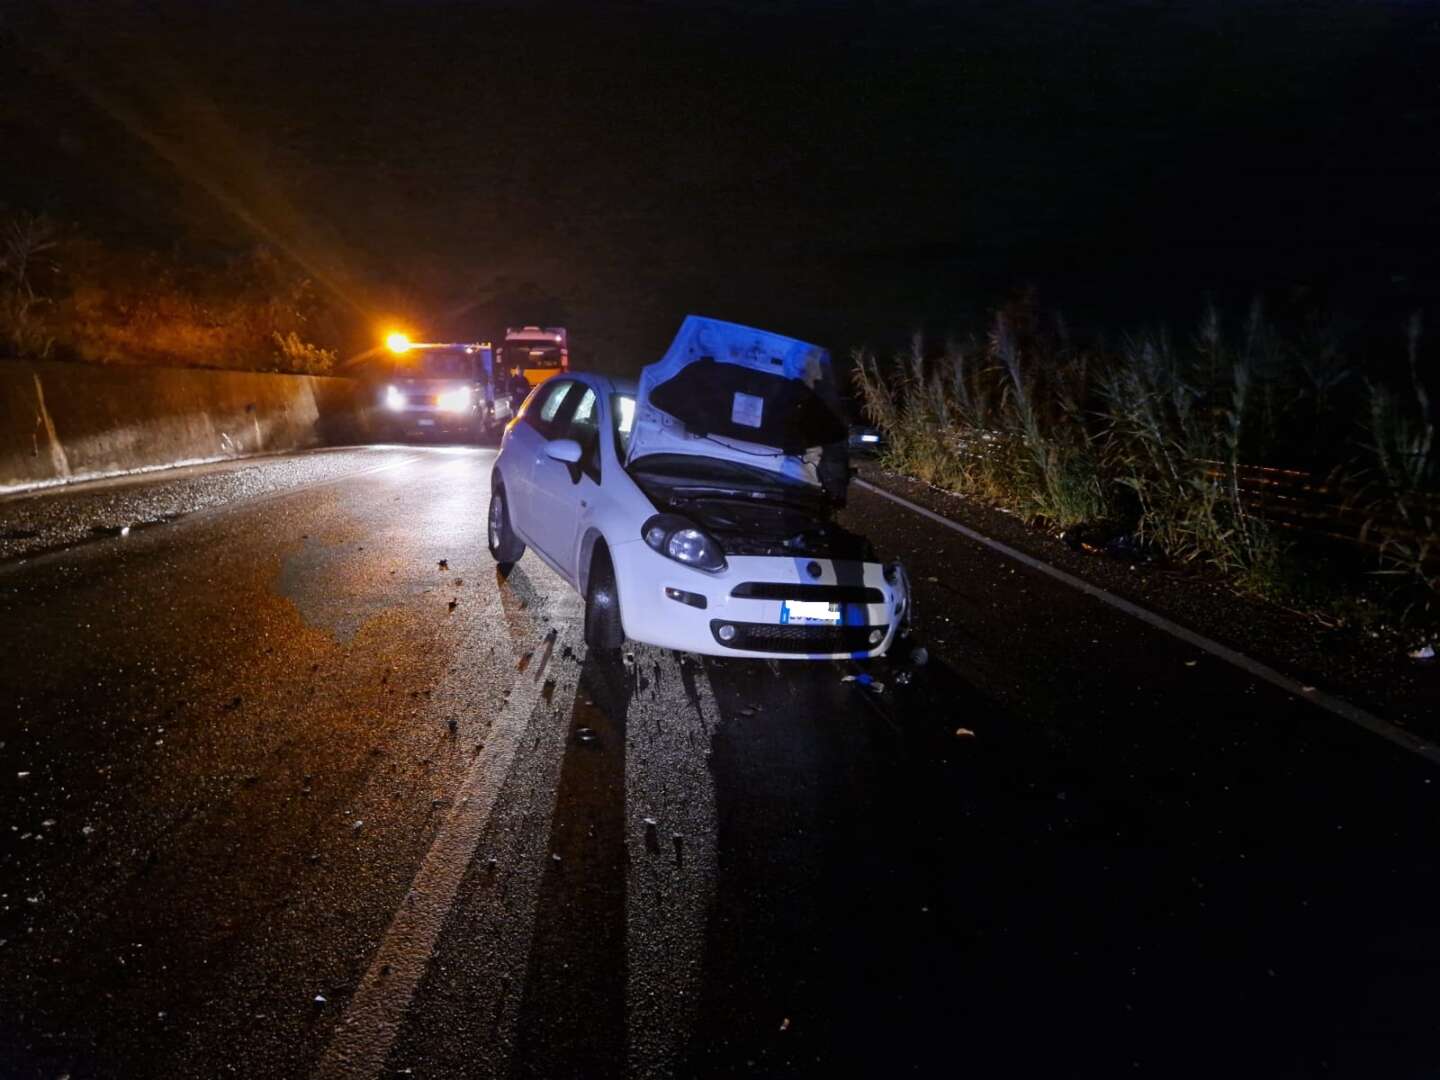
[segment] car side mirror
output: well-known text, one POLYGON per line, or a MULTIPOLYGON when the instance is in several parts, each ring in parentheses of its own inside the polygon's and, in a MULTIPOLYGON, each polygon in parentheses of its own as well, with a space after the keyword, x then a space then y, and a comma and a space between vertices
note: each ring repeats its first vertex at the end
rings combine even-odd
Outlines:
POLYGON ((549 440, 545 446, 545 452, 552 459, 568 464, 575 464, 579 462, 582 455, 581 447, 576 440, 565 438, 549 440))

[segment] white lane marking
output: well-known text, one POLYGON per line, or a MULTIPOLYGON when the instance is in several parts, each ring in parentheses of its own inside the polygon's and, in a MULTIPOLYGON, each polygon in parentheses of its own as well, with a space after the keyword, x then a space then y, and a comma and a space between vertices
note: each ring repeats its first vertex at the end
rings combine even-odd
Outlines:
POLYGON ((870 483, 856 478, 855 483, 1001 554, 1062 582, 1271 684, 1288 693, 1320 707, 1440 766, 1440 746, 1405 730, 1343 699, 1316 689, 1308 689, 1299 682, 1256 660, 1053 566, 870 483))
POLYGON ((652 693, 632 704, 626 722, 625 805, 629 868, 626 878, 626 985, 627 1075, 633 1077, 674 1077, 698 1017, 706 931, 715 896, 718 868, 716 796, 707 754, 720 714, 707 678, 699 664, 687 663, 683 674, 693 676, 694 700, 687 694, 676 657, 657 649, 636 647, 637 670, 660 670, 652 693), (645 824, 647 818, 656 822, 652 833, 645 824))
MULTIPOLYGON (((570 626, 556 615, 550 624, 556 636, 540 645, 534 658, 514 684, 510 697, 493 723, 484 746, 457 793, 455 806, 442 824, 337 1028, 325 1055, 313 1075, 318 1080, 355 1080, 379 1075, 428 963, 523 738, 530 732, 530 719, 542 696, 544 674, 554 658, 553 650, 570 626)), ((566 702, 550 703, 568 715, 566 702)))

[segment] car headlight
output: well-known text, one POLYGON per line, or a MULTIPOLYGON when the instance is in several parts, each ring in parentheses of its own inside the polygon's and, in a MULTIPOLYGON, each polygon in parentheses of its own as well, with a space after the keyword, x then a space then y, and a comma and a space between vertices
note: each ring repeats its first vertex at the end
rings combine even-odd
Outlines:
POLYGON ((471 391, 468 386, 442 393, 438 396, 437 403, 440 410, 450 412, 460 412, 469 408, 471 391))
POLYGON ((405 407, 406 401, 405 397, 394 385, 386 387, 385 398, 385 403, 386 407, 393 411, 400 411, 405 407))
POLYGON ((727 565, 723 552, 715 540, 688 520, 675 515, 661 514, 648 520, 641 531, 646 544, 659 553, 684 565, 711 572, 723 571, 727 565))

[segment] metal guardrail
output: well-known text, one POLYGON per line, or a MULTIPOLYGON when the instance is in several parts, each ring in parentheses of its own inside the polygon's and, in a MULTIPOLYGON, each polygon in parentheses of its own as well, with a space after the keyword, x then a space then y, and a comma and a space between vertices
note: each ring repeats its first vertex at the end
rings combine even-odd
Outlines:
MULTIPOLYGON (((1240 500, 1247 511, 1269 524, 1298 538, 1337 543, 1377 553, 1388 547, 1403 546, 1415 552, 1425 551, 1424 563, 1440 565, 1440 493, 1401 491, 1379 483, 1360 483, 1336 471, 1321 474, 1313 470, 1241 464, 1233 469, 1240 500)), ((1007 438, 1002 432, 972 436, 952 435, 953 451, 961 456, 981 457, 1007 438)), ((1232 467, 1221 461, 1203 461, 1207 476, 1229 485, 1232 467)))
MULTIPOLYGON (((1440 561, 1440 493, 1404 492, 1379 484, 1359 484, 1333 474, 1320 475, 1308 470, 1242 465, 1235 469, 1240 498, 1245 508, 1268 523, 1295 534, 1377 551, 1388 545, 1402 544, 1416 550, 1428 546, 1434 553, 1426 561, 1440 561)), ((1212 466, 1211 476, 1228 478, 1231 467, 1222 463, 1206 463, 1212 466)))

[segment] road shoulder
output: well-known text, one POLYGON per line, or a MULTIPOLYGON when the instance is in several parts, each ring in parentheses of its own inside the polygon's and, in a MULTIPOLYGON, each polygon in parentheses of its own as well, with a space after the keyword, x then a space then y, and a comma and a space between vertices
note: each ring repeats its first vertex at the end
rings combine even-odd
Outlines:
MULTIPOLYGON (((1411 660, 1394 636, 1351 627, 1328 628, 1313 619, 1240 594, 1213 577, 1171 571, 1109 557, 1076 552, 1056 538, 1029 527, 1016 516, 866 463, 860 467, 859 479, 1026 554, 1271 667, 1304 684, 1346 700, 1410 732, 1433 740, 1440 736, 1440 665, 1411 660)), ((918 603, 925 604, 925 582, 916 583, 918 603)))

